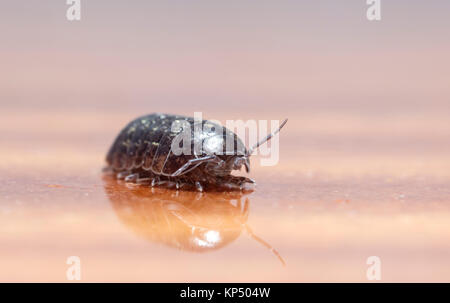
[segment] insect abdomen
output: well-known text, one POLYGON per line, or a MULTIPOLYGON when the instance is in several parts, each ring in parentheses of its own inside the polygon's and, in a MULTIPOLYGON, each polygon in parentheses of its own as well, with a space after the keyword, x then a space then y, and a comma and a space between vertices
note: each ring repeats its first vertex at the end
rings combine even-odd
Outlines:
POLYGON ((172 172, 165 170, 175 167, 173 161, 168 161, 171 151, 171 144, 175 134, 171 132, 171 123, 177 119, 187 119, 187 118, 179 116, 151 114, 143 117, 138 118, 129 123, 121 132, 112 146, 107 156, 107 162, 113 169, 117 171, 137 169, 142 169, 147 171, 151 171, 156 174, 167 174, 172 172))

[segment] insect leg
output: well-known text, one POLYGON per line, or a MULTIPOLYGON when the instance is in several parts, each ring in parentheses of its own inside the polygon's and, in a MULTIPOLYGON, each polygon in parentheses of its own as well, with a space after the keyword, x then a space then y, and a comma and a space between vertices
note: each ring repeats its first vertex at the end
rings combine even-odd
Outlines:
POLYGON ((122 171, 118 173, 117 172, 116 178, 120 180, 123 179, 129 175, 130 175, 130 172, 128 171, 122 171))
POLYGON ((152 187, 156 186, 159 181, 160 181, 159 177, 155 177, 151 182, 151 187, 152 187))
POLYGON ((138 178, 136 181, 137 184, 150 184, 150 183, 152 179, 150 178, 138 178))
POLYGON ((203 192, 203 188, 201 184, 199 183, 201 182, 196 181, 195 184, 196 188, 199 192, 203 192))
POLYGON ((255 181, 249 178, 241 176, 230 176, 224 180, 222 184, 225 187, 232 190, 242 190, 246 189, 245 184, 247 183, 251 184, 255 184, 255 181))
POLYGON ((129 175, 125 177, 125 182, 136 182, 138 180, 139 176, 139 174, 137 173, 133 173, 135 174, 129 174, 129 175))
POLYGON ((244 183, 256 184, 256 183, 253 179, 245 177, 244 178, 242 181, 244 183))
POLYGON ((163 180, 156 183, 157 186, 163 186, 163 185, 168 188, 170 188, 176 186, 176 183, 172 181, 168 180, 163 180))
POLYGON ((171 175, 169 176, 171 177, 175 177, 180 175, 185 171, 192 165, 201 163, 209 161, 212 159, 213 159, 217 156, 213 155, 209 155, 203 157, 192 159, 187 162, 180 168, 171 175))

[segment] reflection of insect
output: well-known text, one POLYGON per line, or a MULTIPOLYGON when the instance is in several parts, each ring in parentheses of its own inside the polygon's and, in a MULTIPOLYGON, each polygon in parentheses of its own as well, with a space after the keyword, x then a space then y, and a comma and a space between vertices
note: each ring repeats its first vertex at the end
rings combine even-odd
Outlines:
POLYGON ((152 242, 162 243, 171 247, 194 252, 203 252, 221 248, 238 238, 244 229, 251 237, 271 250, 280 260, 284 264, 283 260, 276 250, 263 240, 252 233, 246 222, 249 214, 249 201, 247 197, 242 204, 241 198, 248 194, 243 192, 231 192, 221 193, 217 192, 199 193, 192 191, 175 191, 163 188, 152 188, 151 196, 145 188, 123 184, 109 177, 105 177, 105 190, 119 219, 129 228, 139 236, 152 242))
POLYGON ((277 130, 259 142, 255 146, 248 150, 237 135, 224 127, 206 120, 202 121, 202 129, 200 137, 202 141, 201 150, 194 149, 194 140, 199 140, 194 136, 195 127, 193 118, 181 116, 160 114, 152 114, 135 119, 129 123, 120 133, 111 147, 107 156, 108 169, 120 179, 124 179, 128 182, 145 183, 180 188, 184 186, 194 186, 199 191, 203 191, 203 187, 223 187, 227 189, 242 189, 246 183, 255 183, 250 178, 230 175, 233 170, 240 170, 244 165, 248 173, 250 169, 249 158, 252 152, 262 144, 267 141, 281 129, 287 121, 286 119, 277 130), (174 123, 183 123, 194 130, 190 139, 189 153, 176 155, 172 149, 172 143, 177 134, 173 129, 174 123), (227 149, 226 142, 234 142, 234 147, 230 153, 227 149), (213 129, 221 129, 223 132, 218 132, 213 129))

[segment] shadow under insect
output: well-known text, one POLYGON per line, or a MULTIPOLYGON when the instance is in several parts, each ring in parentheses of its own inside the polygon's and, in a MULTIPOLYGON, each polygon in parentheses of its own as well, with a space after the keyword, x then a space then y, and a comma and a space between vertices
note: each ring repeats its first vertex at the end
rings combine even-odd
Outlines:
POLYGON ((113 208, 121 222, 138 236, 151 242, 162 244, 185 251, 198 252, 204 252, 219 249, 229 244, 238 238, 243 231, 273 252, 284 265, 284 262, 276 250, 272 248, 269 244, 254 234, 247 224, 250 207, 249 196, 251 192, 208 192, 204 193, 192 191, 180 191, 164 188, 152 188, 136 185, 131 185, 111 177, 104 177, 104 188, 113 208))

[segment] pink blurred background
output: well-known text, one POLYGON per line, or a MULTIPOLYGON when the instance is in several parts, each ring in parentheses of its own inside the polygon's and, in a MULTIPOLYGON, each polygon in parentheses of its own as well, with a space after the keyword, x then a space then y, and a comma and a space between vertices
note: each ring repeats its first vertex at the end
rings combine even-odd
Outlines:
POLYGON ((180 108, 190 112, 197 110, 213 112, 226 109, 233 113, 250 112, 255 109, 282 112, 290 111, 365 112, 380 115, 389 115, 414 111, 448 113, 450 90, 449 80, 450 21, 448 17, 450 6, 449 1, 382 1, 382 21, 370 23, 366 18, 367 5, 364 0, 340 1, 193 1, 132 1, 82 1, 82 21, 66 21, 66 1, 8 1, 1 5, 0 22, 1 34, 0 77, 1 107, 28 108, 39 107, 110 110, 123 109, 176 111, 180 108))
POLYGON ((366 18, 366 0, 265 1, 234 0, 226 1, 140 1, 82 0, 81 21, 67 22, 65 1, 39 0, 17 0, 0 3, 0 248, 0 281, 65 281, 66 257, 79 254, 85 267, 83 281, 366 281, 366 257, 379 255, 383 263, 383 281, 450 281, 450 122, 450 2, 445 0, 382 0, 382 21, 370 23, 366 18), (188 254, 136 238, 118 219, 105 192, 101 172, 106 151, 119 130, 134 117, 156 111, 192 115, 194 111, 203 111, 205 119, 290 119, 280 135, 280 161, 276 167, 264 168, 254 160, 252 174, 259 186, 251 196, 249 223, 255 232, 279 250, 288 265, 285 269, 263 248, 243 236, 221 250, 205 255, 188 254))

